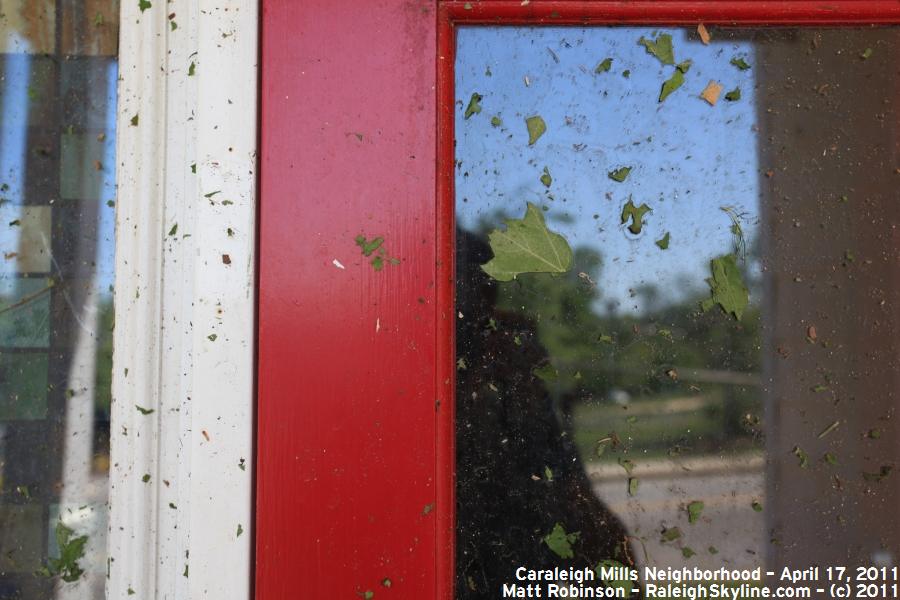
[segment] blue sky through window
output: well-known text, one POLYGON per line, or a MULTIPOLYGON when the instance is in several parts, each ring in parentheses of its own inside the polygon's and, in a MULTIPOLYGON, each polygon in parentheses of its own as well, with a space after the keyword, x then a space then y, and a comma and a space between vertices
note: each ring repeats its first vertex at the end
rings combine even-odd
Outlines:
POLYGON ((730 216, 720 209, 729 206, 745 216, 741 222, 749 245, 758 232, 759 197, 754 69, 741 71, 729 62, 737 55, 754 64, 751 42, 714 39, 708 47, 682 29, 613 27, 464 27, 459 29, 456 69, 456 158, 463 163, 456 170, 457 219, 460 226, 472 230, 482 220, 492 228, 499 224, 499 215, 521 219, 527 201, 546 208, 549 227, 565 235, 573 248, 591 246, 604 257, 600 272, 590 273, 600 292, 599 310, 614 304, 617 311, 640 312, 643 307, 630 290, 649 283, 659 288, 665 301, 676 301, 705 288, 710 259, 733 249, 730 216), (676 62, 693 61, 683 86, 659 104, 660 85, 674 73, 637 43, 642 36, 654 40, 661 31, 672 34, 676 62), (629 198, 652 207, 640 236, 631 235, 619 221, 622 208, 629 198), (525 117, 542 115, 548 131, 530 148, 525 117), (722 96, 714 107, 698 97, 711 79, 723 84, 722 96), (465 108, 473 92, 482 94, 482 112, 465 120, 465 108), (634 167, 625 183, 613 182, 606 173, 621 166, 634 167), (610 72, 594 73, 596 64, 608 57, 613 60, 610 72), (739 86, 742 93, 740 101, 726 101, 723 94, 739 86), (670 232, 670 249, 662 251, 653 243, 670 232), (539 179, 546 166, 554 180, 548 190, 539 179), (495 115, 503 122, 498 128, 490 122, 495 115))

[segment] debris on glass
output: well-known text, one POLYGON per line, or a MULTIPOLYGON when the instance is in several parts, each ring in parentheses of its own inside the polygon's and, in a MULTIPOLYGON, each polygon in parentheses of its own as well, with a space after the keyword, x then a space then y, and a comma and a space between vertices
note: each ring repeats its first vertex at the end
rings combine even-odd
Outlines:
POLYGON ((8 0, 0 9, 0 312, 0 598, 93 600, 103 598, 107 571, 106 547, 112 352, 115 188, 115 142, 118 27, 118 2, 8 0))
MULTIPOLYGON (((893 507, 897 483, 896 419, 898 350, 898 226, 900 222, 896 153, 899 30, 891 28, 722 28, 702 25, 682 28, 594 27, 460 27, 457 41, 456 192, 457 306, 457 460, 457 598, 494 598, 522 565, 530 569, 628 567, 780 568, 784 565, 896 565, 900 546, 900 517, 893 507), (470 92, 501 121, 471 118, 470 92), (521 119, 527 127, 501 127, 521 119)), ((610 578, 604 585, 633 589, 632 582, 610 578)))

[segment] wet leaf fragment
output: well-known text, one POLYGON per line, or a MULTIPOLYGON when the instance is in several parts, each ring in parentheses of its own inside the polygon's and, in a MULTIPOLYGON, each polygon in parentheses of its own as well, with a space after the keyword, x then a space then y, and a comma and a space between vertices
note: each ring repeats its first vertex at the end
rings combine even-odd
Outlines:
POLYGON ((152 4, 150 0, 138 0, 138 6, 142 14, 145 10, 152 8, 152 4))
POLYGON ((602 581, 609 588, 622 591, 617 593, 617 597, 626 597, 630 596, 633 585, 630 579, 620 579, 616 580, 612 579, 608 580, 602 578, 601 574, 605 568, 608 572, 625 573, 625 565, 615 560, 607 559, 599 562, 594 570, 598 579, 602 581), (615 571, 610 571, 610 569, 618 569, 615 571))
POLYGON ((808 454, 804 450, 798 446, 795 446, 792 452, 798 459, 798 464, 800 468, 808 468, 809 462, 808 454))
POLYGON ((355 238, 355 242, 361 249, 364 256, 369 257, 384 244, 384 237, 376 237, 371 240, 367 240, 364 235, 360 235, 355 238))
POLYGON ((682 537, 682 533, 679 527, 672 527, 663 529, 661 533, 661 542, 671 542, 682 537))
POLYGON ((873 54, 873 49, 870 47, 864 50, 860 55, 861 60, 866 60, 870 58, 873 54))
POLYGON ((647 52, 658 59, 663 65, 674 65, 675 63, 671 34, 662 33, 654 40, 648 40, 642 36, 639 40, 637 44, 644 46, 647 52))
POLYGON ((734 102, 740 100, 741 96, 741 91, 739 86, 730 91, 725 94, 725 100, 730 102, 734 102))
POLYGON ((607 57, 597 65, 594 71, 597 74, 605 72, 610 72, 613 60, 609 57, 607 57))
POLYGON ((734 66, 743 71, 751 68, 751 65, 747 63, 743 57, 739 57, 735 56, 730 60, 730 64, 734 66))
POLYGON ((630 165, 613 170, 608 173, 608 177, 614 181, 621 183, 625 181, 628 177, 632 169, 630 165))
POLYGON ((660 94, 658 100, 659 103, 663 102, 666 98, 683 85, 684 81, 684 71, 680 69, 676 69, 672 76, 662 84, 660 94))
POLYGON ((823 456, 823 461, 832 466, 835 466, 839 463, 835 454, 831 452, 826 452, 823 456))
POLYGON ((628 496, 634 497, 637 493, 639 485, 639 479, 634 477, 628 478, 628 496))
POLYGON ((544 543, 548 546, 549 549, 562 558, 574 558, 572 546, 581 534, 577 532, 571 533, 567 533, 562 523, 557 522, 552 531, 543 538, 544 543))
POLYGON ((142 407, 138 405, 134 405, 140 414, 145 415, 149 415, 155 412, 155 409, 149 409, 142 407))
POLYGON ((636 235, 641 233, 643 225, 643 218, 645 214, 651 210, 645 203, 639 206, 635 206, 631 197, 622 209, 621 218, 621 223, 624 224, 631 220, 631 224, 627 227, 631 233, 636 235))
POLYGON ((548 169, 548 167, 544 167, 543 172, 540 178, 541 183, 548 188, 552 185, 552 177, 548 169))
POLYGON ((710 265, 712 276, 706 280, 710 288, 711 297, 701 303, 701 309, 705 312, 718 304, 725 313, 733 316, 736 320, 740 320, 749 302, 749 293, 744 283, 734 255, 729 254, 711 260, 710 265))
POLYGON ((495 127, 499 127, 502 125, 502 121, 499 116, 493 116, 490 121, 492 126, 495 127))
POLYGON ((705 507, 704 502, 695 500, 689 503, 686 508, 688 515, 688 519, 690 524, 696 523, 699 519, 705 507))
POLYGON ((681 549, 681 551, 684 559, 689 559, 697 554, 696 553, 692 548, 686 546, 681 549))
POLYGON ((670 233, 666 231, 666 234, 660 239, 655 242, 655 243, 660 249, 665 250, 669 248, 670 237, 670 233))
POLYGON ((699 96, 712 106, 716 104, 723 89, 723 86, 714 80, 711 79, 699 96))
POLYGON ((552 364, 548 363, 546 365, 533 369, 532 373, 537 377, 546 382, 551 382, 558 379, 559 374, 557 370, 552 364))
POLYGON ((67 583, 78 581, 85 572, 79 564, 79 560, 85 557, 85 549, 89 536, 74 536, 74 530, 59 521, 56 526, 55 535, 59 553, 59 558, 49 558, 47 565, 41 573, 47 576, 58 576, 67 583))
POLYGON ((477 93, 472 93, 470 100, 464 114, 464 119, 469 119, 472 115, 476 114, 481 113, 482 109, 480 103, 483 98, 483 96, 477 93))
POLYGON ((489 234, 489 240, 494 256, 490 261, 482 266, 482 270, 497 281, 510 281, 523 273, 564 273, 571 269, 573 258, 572 250, 564 237, 549 230, 546 226, 542 211, 535 205, 527 203, 525 216, 522 220, 510 219, 505 221, 506 230, 496 229, 489 234))
POLYGON ((621 456, 618 460, 618 464, 625 470, 628 477, 632 476, 634 468, 634 463, 629 459, 621 458, 621 456))
POLYGON ((534 115, 536 116, 529 117, 525 119, 527 129, 529 136, 529 140, 528 145, 531 146, 535 144, 538 140, 546 131, 546 124, 540 115, 534 115))
POLYGON ((758 501, 753 501, 751 504, 751 508, 756 512, 762 512, 763 508, 762 504, 758 501))
POLYGON ((372 257, 370 263, 375 271, 382 271, 386 258, 390 265, 396 265, 400 264, 400 260, 396 258, 387 258, 386 253, 383 246, 384 242, 384 238, 379 236, 369 240, 363 235, 358 235, 355 239, 356 246, 359 246, 362 252, 365 257, 372 257))

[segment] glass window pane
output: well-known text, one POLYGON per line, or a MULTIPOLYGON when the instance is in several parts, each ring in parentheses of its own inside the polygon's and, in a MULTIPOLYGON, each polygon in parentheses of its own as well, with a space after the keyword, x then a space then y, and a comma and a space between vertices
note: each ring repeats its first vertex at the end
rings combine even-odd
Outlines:
POLYGON ((594 569, 604 559, 641 567, 770 568, 822 565, 895 565, 900 551, 900 517, 892 505, 898 488, 895 406, 898 386, 898 226, 900 211, 896 99, 900 37, 896 28, 713 29, 707 44, 695 28, 579 27, 461 27, 458 32, 456 67, 457 398, 458 598, 496 598, 505 583, 517 583, 517 567, 594 569))
POLYGON ((0 4, 0 290, 0 598, 36 600, 49 598, 102 599, 107 568, 106 553, 114 237, 115 185, 114 159, 117 69, 117 1, 3 0, 0 4))

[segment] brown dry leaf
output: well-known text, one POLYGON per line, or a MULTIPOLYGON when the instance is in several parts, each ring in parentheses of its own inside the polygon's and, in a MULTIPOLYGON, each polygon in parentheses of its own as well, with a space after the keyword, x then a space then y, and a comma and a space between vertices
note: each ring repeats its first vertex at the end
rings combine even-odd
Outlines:
POLYGON ((231 264, 231 260, 230 255, 226 254, 222 254, 222 261, 225 265, 229 265, 231 264))
POLYGON ((722 85, 712 79, 700 95, 700 97, 707 101, 710 105, 714 106, 718 100, 723 89, 722 85))
POLYGON ((697 27, 697 31, 703 44, 706 45, 710 44, 711 37, 707 29, 704 24, 700 23, 697 27))
POLYGON ((816 341, 817 337, 817 331, 815 326, 814 325, 810 325, 807 331, 807 335, 810 341, 816 341))

